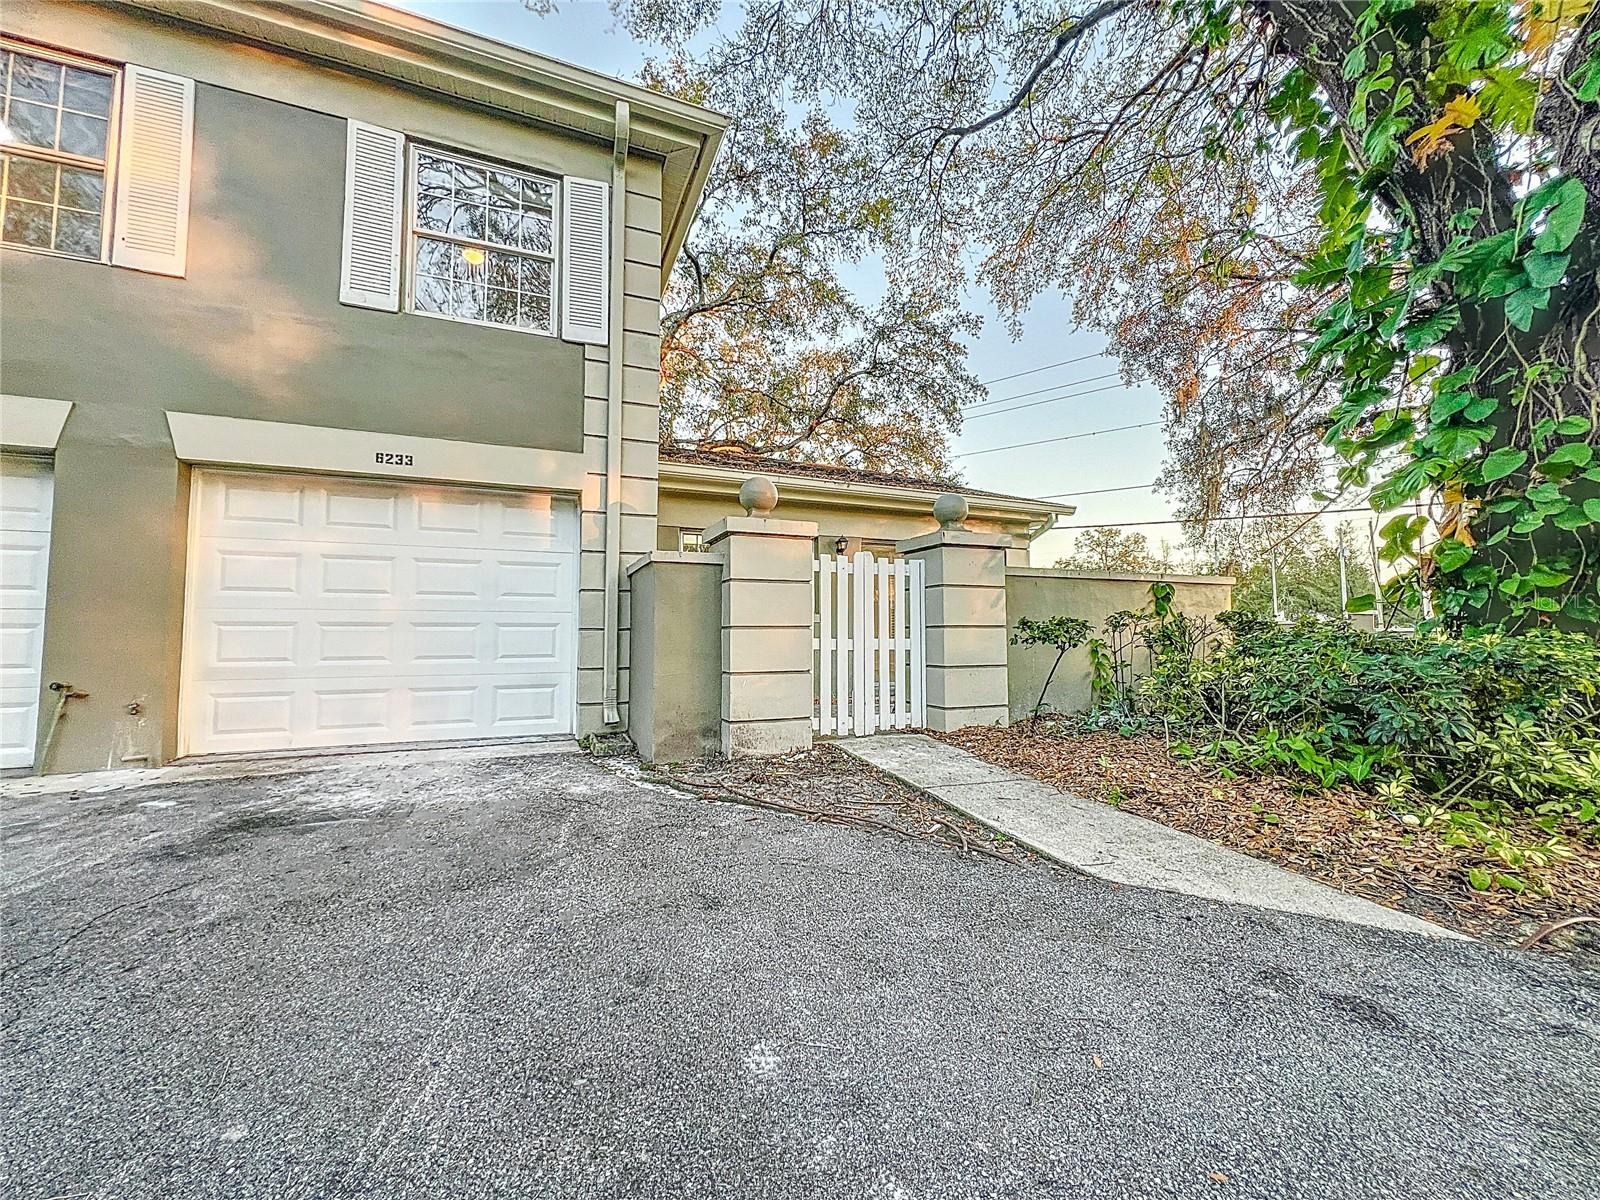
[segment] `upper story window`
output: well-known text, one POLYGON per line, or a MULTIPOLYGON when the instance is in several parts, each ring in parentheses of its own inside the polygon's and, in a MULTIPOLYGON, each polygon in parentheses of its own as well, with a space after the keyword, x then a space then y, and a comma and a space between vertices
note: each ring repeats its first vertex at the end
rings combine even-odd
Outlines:
POLYGON ((3 56, 3 129, 0 136, 0 239, 6 244, 99 260, 106 255, 107 162, 118 76, 114 70, 75 59, 0 45, 3 56))
POLYGON ((418 313, 548 334, 554 333, 556 182, 552 179, 421 148, 413 152, 411 308, 418 313))

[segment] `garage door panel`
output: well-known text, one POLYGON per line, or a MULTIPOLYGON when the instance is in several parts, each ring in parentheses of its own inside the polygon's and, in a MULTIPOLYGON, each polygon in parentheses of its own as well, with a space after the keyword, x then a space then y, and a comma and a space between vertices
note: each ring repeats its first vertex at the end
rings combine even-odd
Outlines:
POLYGON ((492 662, 506 666, 550 667, 571 656, 572 621, 543 620, 539 621, 497 623, 493 629, 495 644, 492 662))
POLYGON ((357 608, 376 612, 414 609, 448 611, 563 611, 573 606, 575 554, 554 552, 442 553, 430 548, 357 548, 319 543, 288 549, 245 540, 197 535, 191 589, 195 606, 211 610, 260 607, 268 602, 276 610, 303 608, 357 608))
POLYGON ((493 712, 492 723, 498 733, 532 732, 557 720, 562 689, 556 681, 499 684, 492 689, 493 712))
POLYGON ((29 531, 48 535, 51 525, 53 490, 53 474, 51 464, 46 461, 6 455, 0 466, 0 482, 3 486, 3 495, 0 499, 0 510, 3 514, 3 528, 8 534, 29 531))
POLYGON ((308 547, 305 553, 309 566, 310 585, 305 599, 311 603, 333 599, 345 600, 362 599, 372 604, 385 605, 398 602, 397 563, 393 556, 338 553, 308 547))
POLYGON ((211 568, 212 586, 218 595, 233 598, 235 602, 247 604, 269 599, 298 598, 303 592, 302 557, 294 552, 260 550, 252 546, 214 546, 207 559, 211 568))
POLYGON ((35 691, 39 684, 39 669, 42 658, 44 623, 44 612, 23 611, 9 612, 0 628, 0 687, 35 691))
POLYGON ((375 531, 394 531, 399 529, 398 518, 400 497, 397 493, 349 492, 330 487, 326 493, 324 528, 337 539, 354 534, 365 540, 375 531))
POLYGON ((32 766, 34 758, 38 711, 38 698, 34 688, 0 689, 0 767, 11 768, 32 766))
MULTIPOLYGON (((576 618, 571 614, 446 614, 414 613, 371 618, 343 610, 327 609, 286 616, 218 610, 190 638, 189 676, 199 681, 214 680, 351 678, 396 675, 422 675, 436 671, 494 674, 553 670, 572 662, 576 648, 576 618)), ((26 631, 7 629, 18 644, 26 631)))
MULTIPOLYGON (((42 610, 44 606, 49 553, 49 532, 29 530, 6 530, 0 533, 0 605, 42 610)), ((8 495, 0 499, 0 503, 10 502, 8 495)))
POLYGON ((325 619, 317 618, 307 622, 311 642, 310 665, 320 670, 347 667, 369 671, 376 667, 391 670, 398 666, 395 642, 395 623, 391 621, 325 619))
POLYGON ((570 732, 573 685, 569 677, 523 676, 493 680, 468 676, 418 677, 410 681, 288 681, 276 688, 255 683, 217 683, 208 691, 200 717, 205 723, 204 752, 249 751, 481 737, 532 736, 570 732))
POLYGON ((324 542, 335 544, 366 544, 377 540, 385 544, 450 549, 468 541, 478 550, 562 551, 570 539, 563 530, 564 506, 549 495, 480 493, 437 486, 295 477, 237 475, 227 479, 213 472, 195 509, 199 522, 211 536, 261 541, 324 542))
POLYGON ((495 493, 406 488, 310 479, 286 481, 201 472, 197 483, 185 664, 185 750, 193 753, 571 732, 577 647, 576 514, 542 496, 529 503, 495 493), (331 524, 366 539, 328 537, 331 524), (501 540, 516 540, 528 549, 500 548, 501 540), (249 525, 259 537, 239 535, 249 525))
POLYGON ((274 620, 246 619, 219 619, 211 621, 204 631, 206 647, 209 651, 209 667, 256 673, 264 668, 281 667, 292 671, 297 665, 296 653, 298 621, 274 620))
POLYGON ((221 516, 223 521, 252 529, 264 526, 277 526, 297 530, 304 526, 306 489, 274 487, 237 479, 226 484, 221 493, 221 516))

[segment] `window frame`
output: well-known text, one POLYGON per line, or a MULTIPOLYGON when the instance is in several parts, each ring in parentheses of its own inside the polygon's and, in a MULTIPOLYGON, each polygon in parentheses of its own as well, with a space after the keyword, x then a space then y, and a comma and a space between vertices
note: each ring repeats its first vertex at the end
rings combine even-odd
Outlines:
MULTIPOLYGON (((20 243, 0 241, 0 246, 9 251, 43 255, 72 261, 109 264, 111 257, 122 99, 125 72, 122 65, 6 36, 0 35, 0 53, 16 53, 111 76, 111 102, 108 110, 105 156, 103 161, 19 142, 0 142, 0 150, 9 155, 65 166, 100 170, 103 176, 100 248, 98 258, 20 243)), ((0 179, 0 216, 9 199, 3 192, 5 180, 0 179)), ((0 120, 7 115, 3 110, 4 94, 0 91, 0 120)))
POLYGON ((679 553, 688 553, 703 554, 710 552, 704 541, 704 529, 693 529, 680 527, 678 533, 679 553))
POLYGON ((428 142, 407 139, 402 224, 404 235, 402 253, 402 311, 407 314, 522 334, 558 339, 560 335, 559 289, 561 284, 560 255, 562 176, 551 172, 481 157, 428 142), (551 218, 551 253, 547 256, 534 251, 417 228, 417 211, 419 158, 423 153, 491 171, 510 172, 550 182, 552 189, 551 218), (475 246, 548 262, 551 268, 550 327, 546 330, 418 309, 416 305, 416 263, 418 239, 422 237, 446 241, 463 246, 475 246))

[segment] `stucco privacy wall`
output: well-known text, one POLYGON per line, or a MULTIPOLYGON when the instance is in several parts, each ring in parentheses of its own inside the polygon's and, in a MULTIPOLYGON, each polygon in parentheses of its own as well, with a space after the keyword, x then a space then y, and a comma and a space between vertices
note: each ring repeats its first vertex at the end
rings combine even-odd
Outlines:
POLYGON ((632 602, 633 683, 636 693, 630 709, 630 735, 646 761, 677 762, 713 755, 719 751, 722 671, 721 593, 723 568, 720 556, 662 551, 635 562, 629 573, 632 602))
MULTIPOLYGON (((1150 585, 1163 580, 1175 586, 1175 608, 1192 616, 1210 618, 1230 607, 1233 581, 1231 577, 1096 574, 1052 569, 1009 569, 1006 576, 1006 608, 1010 628, 1013 632, 1020 617, 1042 620, 1059 614, 1088 620, 1100 635, 1103 621, 1112 612, 1145 608, 1150 602, 1150 585)), ((1057 652, 1049 647, 1008 646, 1008 701, 1013 720, 1030 716, 1057 652)), ((1091 704, 1089 664, 1086 649, 1069 652, 1052 681, 1045 703, 1060 712, 1085 711, 1091 704)))
MULTIPOLYGON (((580 594, 580 731, 598 728, 602 687, 604 451, 607 351, 507 330, 339 305, 346 117, 405 131, 415 139, 555 173, 609 179, 611 148, 187 29, 133 18, 112 7, 11 1, 0 15, 6 33, 118 62, 129 61, 197 79, 187 278, 171 278, 20 251, 0 250, 5 392, 76 402, 57 449, 49 601, 43 675, 89 692, 61 725, 52 757, 53 770, 94 769, 136 755, 160 762, 175 753, 190 471, 174 457, 165 410, 586 453, 580 594)), ((623 563, 655 546, 661 163, 636 155, 629 160, 625 247, 623 563)), ((627 632, 623 633, 621 693, 626 701, 627 632)))

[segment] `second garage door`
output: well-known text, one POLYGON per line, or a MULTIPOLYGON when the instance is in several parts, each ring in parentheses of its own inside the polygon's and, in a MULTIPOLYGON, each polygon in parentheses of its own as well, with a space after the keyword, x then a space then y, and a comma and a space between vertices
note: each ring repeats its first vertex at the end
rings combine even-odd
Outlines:
POLYGON ((53 475, 50 462, 0 454, 0 769, 33 766, 42 686, 41 672, 51 520, 53 475))
POLYGON ((576 508, 547 494, 497 492, 370 481, 196 471, 192 511, 185 627, 181 752, 189 754, 569 733, 573 730, 576 678, 578 533, 576 508))

